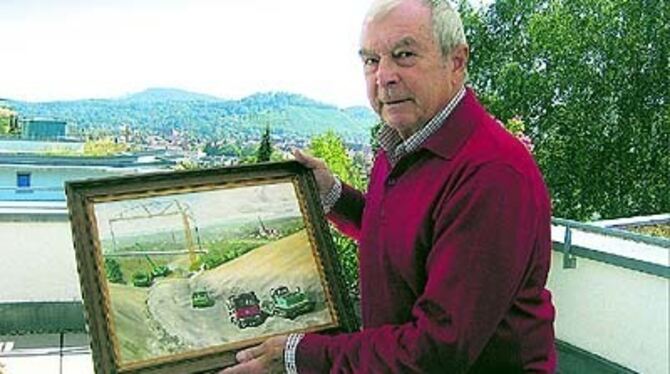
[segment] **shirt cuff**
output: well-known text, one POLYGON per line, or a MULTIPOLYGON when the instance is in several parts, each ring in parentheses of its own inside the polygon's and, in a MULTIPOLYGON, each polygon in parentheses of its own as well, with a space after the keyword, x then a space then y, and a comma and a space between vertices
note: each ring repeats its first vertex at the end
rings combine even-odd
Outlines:
POLYGON ((284 350, 284 358, 285 370, 287 374, 297 374, 296 357, 296 352, 298 344, 303 338, 304 334, 290 334, 286 342, 284 350))
POLYGON ((335 182, 328 193, 322 196, 321 197, 321 203, 325 214, 328 214, 333 207, 339 199, 342 193, 342 184, 339 178, 335 177, 335 182))

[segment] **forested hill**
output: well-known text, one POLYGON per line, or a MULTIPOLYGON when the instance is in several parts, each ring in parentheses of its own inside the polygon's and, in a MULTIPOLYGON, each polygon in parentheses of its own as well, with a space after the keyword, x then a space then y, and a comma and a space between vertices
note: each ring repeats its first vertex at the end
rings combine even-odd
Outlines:
POLYGON ((167 88, 155 88, 116 99, 93 99, 34 103, 10 100, 6 103, 22 117, 48 117, 67 120, 76 132, 108 131, 113 132, 126 125, 132 129, 148 133, 168 134, 174 129, 191 133, 195 136, 206 138, 219 138, 226 137, 243 138, 247 135, 257 133, 267 125, 271 126, 272 134, 284 137, 307 138, 331 129, 350 142, 367 143, 371 127, 377 120, 376 114, 364 107, 339 108, 295 94, 283 92, 258 93, 239 100, 227 100, 207 95, 167 88))

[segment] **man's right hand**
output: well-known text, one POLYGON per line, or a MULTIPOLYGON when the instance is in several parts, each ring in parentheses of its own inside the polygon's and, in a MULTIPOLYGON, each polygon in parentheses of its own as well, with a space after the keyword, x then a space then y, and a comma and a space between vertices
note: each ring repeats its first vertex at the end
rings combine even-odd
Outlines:
POLYGON ((312 169, 317 183, 320 195, 325 196, 332 188, 335 183, 335 177, 323 160, 308 155, 297 149, 293 151, 294 158, 307 168, 312 169))

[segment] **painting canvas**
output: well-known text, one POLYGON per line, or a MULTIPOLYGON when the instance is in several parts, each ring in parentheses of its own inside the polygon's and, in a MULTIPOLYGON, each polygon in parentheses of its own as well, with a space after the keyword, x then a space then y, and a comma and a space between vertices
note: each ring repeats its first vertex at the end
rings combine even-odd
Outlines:
POLYGON ((121 177, 104 181, 75 182, 67 186, 83 295, 88 317, 92 339, 100 338, 100 344, 92 343, 97 372, 172 372, 176 369, 193 372, 217 368, 233 363, 232 356, 236 350, 259 343, 271 336, 306 331, 353 330, 355 325, 341 282, 323 216, 317 202, 312 174, 295 163, 277 163, 243 168, 228 168, 137 177, 121 177))

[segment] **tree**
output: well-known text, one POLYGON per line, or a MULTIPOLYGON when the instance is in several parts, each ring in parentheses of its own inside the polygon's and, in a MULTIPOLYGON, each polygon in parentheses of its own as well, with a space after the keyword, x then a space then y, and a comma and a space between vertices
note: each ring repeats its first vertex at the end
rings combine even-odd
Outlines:
POLYGON ((202 167, 197 161, 189 159, 183 159, 185 160, 180 160, 174 167, 175 170, 196 170, 201 168, 202 167))
POLYGON ((323 159, 330 168, 332 172, 336 175, 343 181, 348 183, 354 187, 360 189, 365 188, 365 179, 361 176, 365 174, 357 165, 353 163, 352 159, 349 155, 341 137, 332 131, 327 131, 326 133, 312 138, 308 149, 313 156, 323 159))
POLYGON ((112 155, 121 153, 129 150, 130 148, 128 144, 115 142, 112 138, 102 138, 97 140, 87 140, 84 144, 84 156, 92 156, 99 157, 112 155))
POLYGON ((670 196, 667 192, 670 180, 670 66, 668 62, 670 47, 670 6, 666 1, 647 0, 635 2, 623 0, 498 0, 489 7, 477 10, 464 1, 460 6, 472 53, 472 62, 469 69, 471 83, 488 109, 505 123, 516 116, 524 120, 527 132, 535 146, 534 154, 544 174, 552 196, 554 215, 581 220, 608 218, 666 212, 670 210, 670 196))
MULTIPOLYGON (((363 189, 366 182, 363 171, 353 161, 349 156, 343 141, 338 135, 331 131, 329 131, 324 134, 312 138, 309 145, 308 150, 313 156, 323 159, 330 169, 335 174, 340 178, 342 182, 347 183, 356 188, 363 189)), ((335 244, 338 249, 339 261, 344 273, 345 282, 350 293, 356 297, 359 293, 358 284, 358 247, 355 241, 345 236, 338 231, 331 228, 331 234, 335 244)))
POLYGON ((222 147, 218 145, 215 142, 211 141, 207 142, 203 148, 203 152, 208 156, 219 156, 223 155, 223 151, 222 147))
POLYGON ((273 151, 270 136, 270 128, 267 124, 265 130, 262 136, 260 144, 256 154, 256 162, 266 162, 270 161, 273 151))
POLYGON ((16 112, 6 108, 0 107, 0 135, 8 134, 13 132, 16 126, 15 124, 17 120, 17 116, 16 112))
POLYGON ((379 149, 380 149, 381 145, 379 144, 378 135, 381 130, 383 126, 383 122, 379 120, 370 130, 370 140, 371 150, 373 154, 376 154, 379 149))

